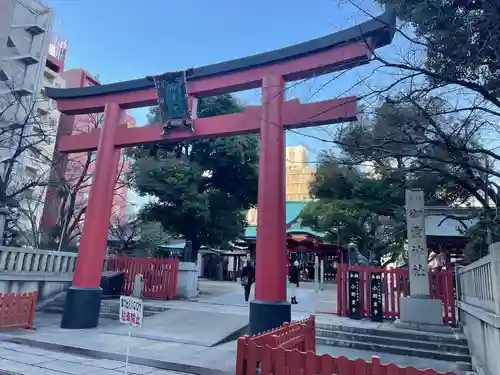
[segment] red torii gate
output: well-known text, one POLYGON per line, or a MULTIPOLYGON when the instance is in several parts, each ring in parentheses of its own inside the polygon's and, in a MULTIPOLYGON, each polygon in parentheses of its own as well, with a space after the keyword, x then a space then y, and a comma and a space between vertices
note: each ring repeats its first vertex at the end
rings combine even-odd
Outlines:
POLYGON ((103 129, 95 129, 87 134, 61 136, 58 146, 59 152, 68 153, 97 150, 95 174, 91 188, 73 282, 68 291, 61 327, 77 329, 97 327, 101 301, 100 280, 107 241, 114 185, 118 168, 120 148, 149 143, 171 142, 260 132, 260 150, 258 196, 259 209, 256 256, 256 300, 250 304, 250 329, 253 334, 276 327, 291 319, 291 308, 286 298, 285 185, 284 129, 295 128, 350 121, 356 118, 356 99, 351 97, 305 104, 294 101, 284 102, 285 82, 311 77, 369 63, 372 49, 388 45, 392 41, 395 19, 393 13, 386 13, 381 16, 349 29, 293 46, 257 55, 193 69, 187 76, 187 90, 190 98, 234 92, 262 87, 262 107, 246 107, 245 112, 215 117, 195 119, 195 132, 178 129, 167 135, 162 134, 164 127, 160 125, 130 128, 123 124, 125 109, 156 105, 157 93, 151 80, 147 78, 99 86, 57 89, 46 87, 46 94, 57 101, 58 110, 69 115, 104 112, 103 129))

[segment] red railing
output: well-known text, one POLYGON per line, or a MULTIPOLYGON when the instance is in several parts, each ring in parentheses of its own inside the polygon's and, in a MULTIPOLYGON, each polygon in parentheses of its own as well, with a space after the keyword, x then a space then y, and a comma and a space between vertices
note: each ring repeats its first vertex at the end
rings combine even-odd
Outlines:
POLYGON ((242 358, 239 364, 237 360, 236 375, 295 375, 312 374, 329 375, 333 374, 342 375, 437 375, 441 374, 448 375, 457 375, 453 372, 441 373, 431 369, 421 370, 411 367, 401 367, 394 364, 381 364, 380 359, 374 355, 370 363, 361 359, 351 360, 345 357, 333 357, 329 355, 317 355, 312 351, 306 352, 302 352, 298 350, 290 350, 282 348, 272 348, 268 346, 261 346, 254 343, 244 337, 238 338, 237 355, 242 358))
POLYGON ((303 351, 315 351, 315 316, 311 316, 303 320, 298 321, 291 323, 285 322, 281 327, 253 336, 248 336, 249 341, 260 345, 267 345, 273 348, 280 347, 287 349, 297 349, 303 351))
POLYGON ((33 291, 35 292, 19 294, 15 293, 0 294, 0 330, 22 328, 35 329, 34 321, 35 315, 36 304, 38 296, 38 291, 33 291))
MULTIPOLYGON (((337 270, 337 280, 338 284, 337 303, 338 315, 345 316, 349 316, 349 304, 348 271, 358 271, 360 278, 360 311, 361 317, 369 317, 371 313, 370 309, 371 303, 371 289, 370 281, 372 273, 380 273, 382 277, 383 301, 382 299, 383 319, 396 319, 400 317, 400 298, 409 295, 408 284, 408 269, 404 268, 392 269, 383 269, 372 267, 348 266, 339 266, 337 270)), ((453 273, 450 269, 445 271, 429 271, 430 297, 437 299, 441 299, 443 308, 443 323, 451 325, 455 325, 456 321, 455 298, 453 290, 454 281, 453 273)))
MULTIPOLYGON (((336 358, 329 355, 316 355, 315 350, 315 320, 312 316, 307 319, 290 324, 285 323, 282 327, 254 336, 243 336, 238 339, 237 346, 236 375, 300 375, 309 374, 330 375, 334 374, 341 375, 436 375, 443 374, 430 369, 421 370, 411 367, 400 367, 394 364, 381 364, 379 357, 372 357, 371 363, 361 359, 351 360, 345 357, 336 358)), ((443 375, 456 375, 452 371, 443 375)))
POLYGON ((142 293, 143 297, 148 298, 167 299, 171 299, 175 298, 177 285, 179 263, 178 259, 150 258, 114 257, 109 259, 108 266, 108 271, 124 271, 125 275, 125 280, 123 288, 123 294, 128 295, 132 294, 136 275, 141 273, 144 277, 144 283, 142 293))

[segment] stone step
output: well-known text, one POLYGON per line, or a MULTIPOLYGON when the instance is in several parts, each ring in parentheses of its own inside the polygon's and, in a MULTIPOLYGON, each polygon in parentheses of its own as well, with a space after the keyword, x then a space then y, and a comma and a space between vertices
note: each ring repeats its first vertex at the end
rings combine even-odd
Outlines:
POLYGON ((453 344, 419 340, 412 339, 404 337, 393 337, 369 334, 365 332, 361 333, 346 332, 329 330, 317 329, 316 332, 316 337, 354 342, 366 343, 380 345, 386 345, 402 347, 406 347, 414 349, 421 349, 431 351, 445 352, 449 353, 469 355, 469 349, 467 345, 459 344, 453 344))
POLYGON ((439 360, 453 362, 461 362, 470 363, 471 359, 469 355, 463 354, 443 352, 412 348, 403 346, 395 346, 384 344, 378 344, 345 340, 322 337, 316 337, 316 343, 320 344, 361 350, 384 353, 416 357, 439 360))
POLYGON ((467 341, 463 333, 453 331, 449 334, 441 333, 432 333, 393 328, 388 326, 387 329, 346 326, 318 323, 316 325, 316 335, 317 343, 327 345, 377 352, 418 357, 448 361, 471 363, 470 353, 467 345, 467 341))
POLYGON ((356 327, 344 325, 336 325, 320 323, 316 323, 316 328, 320 330, 334 331, 338 332, 360 334, 364 334, 372 336, 384 337, 417 341, 421 341, 435 343, 464 346, 468 345, 464 334, 460 332, 456 331, 451 334, 437 333, 433 333, 402 329, 380 329, 374 328, 356 327))
MULTIPOLYGON (((119 311, 119 301, 115 300, 102 300, 101 305, 101 311, 103 311, 103 309, 108 312, 114 312, 118 313, 119 311)), ((163 312, 169 310, 168 308, 159 306, 156 306, 148 304, 144 304, 144 312, 148 312, 157 313, 163 312)))
MULTIPOLYGON (((105 318, 117 320, 119 319, 119 301, 115 300, 102 300, 101 304, 100 313, 100 317, 105 318)), ((52 301, 47 305, 41 308, 40 311, 52 313, 62 314, 64 309, 65 303, 65 296, 63 295, 52 301)), ((155 306, 148 305, 144 305, 144 317, 149 317, 161 312, 168 310, 167 308, 155 306)))

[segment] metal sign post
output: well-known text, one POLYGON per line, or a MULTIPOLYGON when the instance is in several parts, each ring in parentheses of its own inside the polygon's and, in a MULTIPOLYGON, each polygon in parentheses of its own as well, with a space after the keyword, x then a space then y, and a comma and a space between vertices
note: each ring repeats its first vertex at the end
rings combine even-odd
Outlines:
POLYGON ((320 273, 319 266, 319 256, 316 255, 315 257, 314 272, 314 277, 315 293, 318 293, 319 291, 319 271, 320 273))
POLYGON ((128 375, 129 359, 131 340, 131 327, 140 328, 142 327, 143 317, 143 301, 139 298, 124 296, 120 296, 120 322, 128 325, 128 332, 126 352, 125 375, 128 375))
POLYGON ((320 263, 320 290, 323 291, 324 289, 324 260, 325 259, 321 258, 320 263))

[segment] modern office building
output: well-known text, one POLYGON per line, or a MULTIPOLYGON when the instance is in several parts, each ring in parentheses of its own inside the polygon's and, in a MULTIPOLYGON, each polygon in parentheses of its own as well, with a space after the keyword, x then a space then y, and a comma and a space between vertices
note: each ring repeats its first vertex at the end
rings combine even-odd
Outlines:
POLYGON ((302 201, 310 199, 309 187, 313 179, 314 179, 315 169, 309 166, 308 151, 305 146, 300 145, 298 146, 286 147, 286 201, 302 201))

